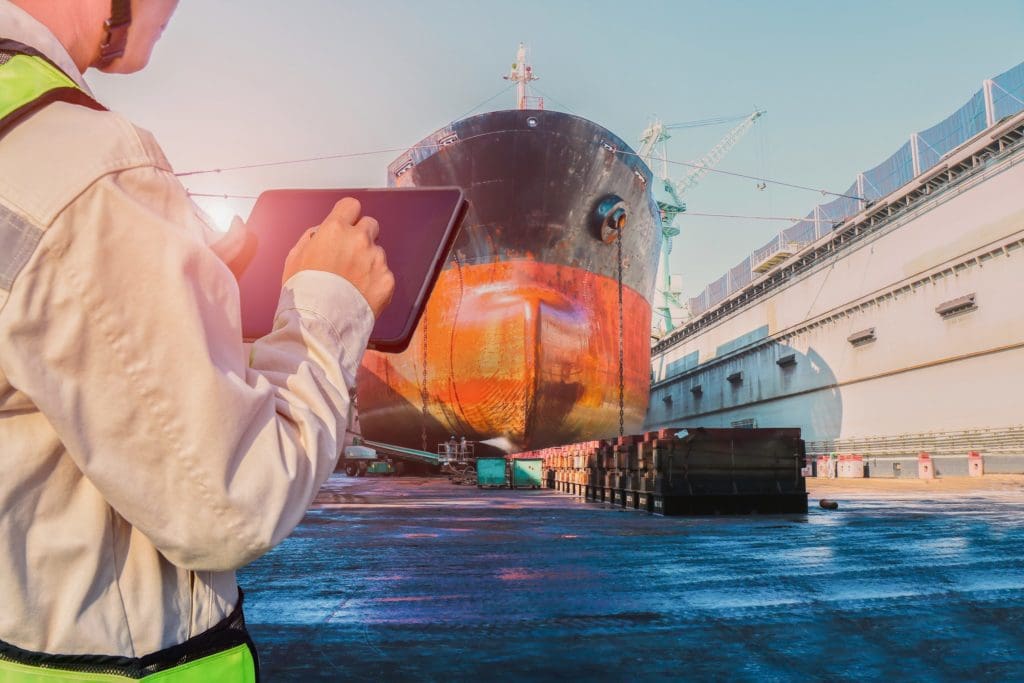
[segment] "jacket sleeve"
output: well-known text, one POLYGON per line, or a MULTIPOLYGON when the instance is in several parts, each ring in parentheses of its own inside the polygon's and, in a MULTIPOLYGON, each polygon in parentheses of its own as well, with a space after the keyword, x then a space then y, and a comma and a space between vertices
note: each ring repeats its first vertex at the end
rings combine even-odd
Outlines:
POLYGON ((363 296, 345 279, 326 272, 300 271, 283 288, 273 331, 246 351, 241 340, 237 285, 229 271, 197 236, 196 215, 182 186, 168 171, 142 166, 103 176, 72 202, 46 230, 34 254, 19 275, 0 314, 0 364, 12 384, 36 404, 84 475, 124 519, 144 533, 172 563, 190 570, 236 569, 266 552, 292 531, 336 463, 348 418, 351 390, 374 319, 363 296))

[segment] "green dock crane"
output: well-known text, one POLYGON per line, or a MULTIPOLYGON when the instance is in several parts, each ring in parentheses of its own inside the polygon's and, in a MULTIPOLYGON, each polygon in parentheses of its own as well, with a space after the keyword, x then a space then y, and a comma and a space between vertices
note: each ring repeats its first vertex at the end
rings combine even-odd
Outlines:
POLYGON ((651 188, 660 211, 662 220, 661 285, 658 293, 662 295, 662 305, 656 308, 661 320, 658 336, 670 333, 675 327, 672 318, 672 310, 683 311, 684 317, 688 317, 686 304, 681 301, 682 290, 680 277, 670 275, 669 257, 671 253, 673 239, 680 234, 680 230, 672 224, 677 216, 686 211, 686 204, 680 197, 711 171, 742 138, 766 111, 756 109, 748 115, 719 117, 675 124, 665 124, 655 119, 642 133, 637 154, 655 172, 654 160, 661 161, 659 178, 660 184, 651 188), (740 120, 704 157, 688 165, 690 169, 682 178, 675 180, 670 176, 666 142, 672 137, 667 131, 729 123, 740 120), (654 153, 660 144, 660 157, 655 158, 654 153))

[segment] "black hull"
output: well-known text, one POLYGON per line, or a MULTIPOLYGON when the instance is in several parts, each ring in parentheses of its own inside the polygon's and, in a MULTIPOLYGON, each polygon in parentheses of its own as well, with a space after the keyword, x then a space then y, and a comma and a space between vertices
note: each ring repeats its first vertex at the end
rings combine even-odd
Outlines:
POLYGON ((461 120, 432 134, 389 166, 389 183, 395 185, 428 186, 455 185, 464 188, 471 207, 454 252, 463 265, 509 260, 527 259, 582 269, 614 280, 617 276, 617 250, 614 242, 603 242, 596 214, 603 199, 621 197, 628 215, 623 234, 623 282, 650 303, 657 270, 660 242, 660 217, 649 190, 652 173, 624 141, 590 120, 558 112, 530 110, 497 111, 461 120))

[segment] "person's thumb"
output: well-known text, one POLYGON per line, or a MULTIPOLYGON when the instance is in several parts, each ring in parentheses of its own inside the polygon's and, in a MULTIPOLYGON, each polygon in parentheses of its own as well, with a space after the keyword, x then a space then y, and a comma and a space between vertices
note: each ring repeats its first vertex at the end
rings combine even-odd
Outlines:
POLYGON ((228 231, 218 240, 210 245, 215 254, 227 265, 237 279, 241 276, 252 260, 257 248, 258 242, 255 234, 251 231, 240 217, 236 215, 233 219, 228 231))

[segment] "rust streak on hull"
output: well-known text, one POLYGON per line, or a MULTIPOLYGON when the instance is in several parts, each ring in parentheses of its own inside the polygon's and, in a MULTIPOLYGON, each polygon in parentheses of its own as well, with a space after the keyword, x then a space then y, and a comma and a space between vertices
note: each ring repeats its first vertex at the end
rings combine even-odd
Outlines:
MULTIPOLYGON (((519 449, 535 449, 583 438, 597 438, 618 434, 618 310, 616 281, 581 269, 533 261, 507 261, 445 270, 427 308, 428 340, 427 368, 428 428, 432 443, 455 433, 478 441, 502 436, 519 449)), ((401 443, 418 443, 422 424, 422 322, 408 351, 396 355, 367 352, 359 375, 361 420, 364 434, 401 443)), ((649 386, 649 336, 651 309, 642 296, 627 287, 624 291, 625 402, 626 431, 637 431, 643 422, 649 386)))
POLYGON ((498 439, 508 448, 523 450, 617 435, 619 426, 619 383, 618 252, 615 242, 603 239, 602 220, 611 206, 623 206, 629 217, 621 233, 624 301, 625 430, 639 431, 648 403, 651 305, 660 244, 660 220, 649 190, 651 173, 622 140, 592 121, 552 111, 500 111, 462 119, 432 134, 389 165, 389 184, 404 186, 456 185, 464 189, 470 206, 451 261, 442 273, 412 344, 404 354, 389 356, 368 352, 359 375, 360 423, 367 438, 427 449, 455 434, 479 441, 498 439))

